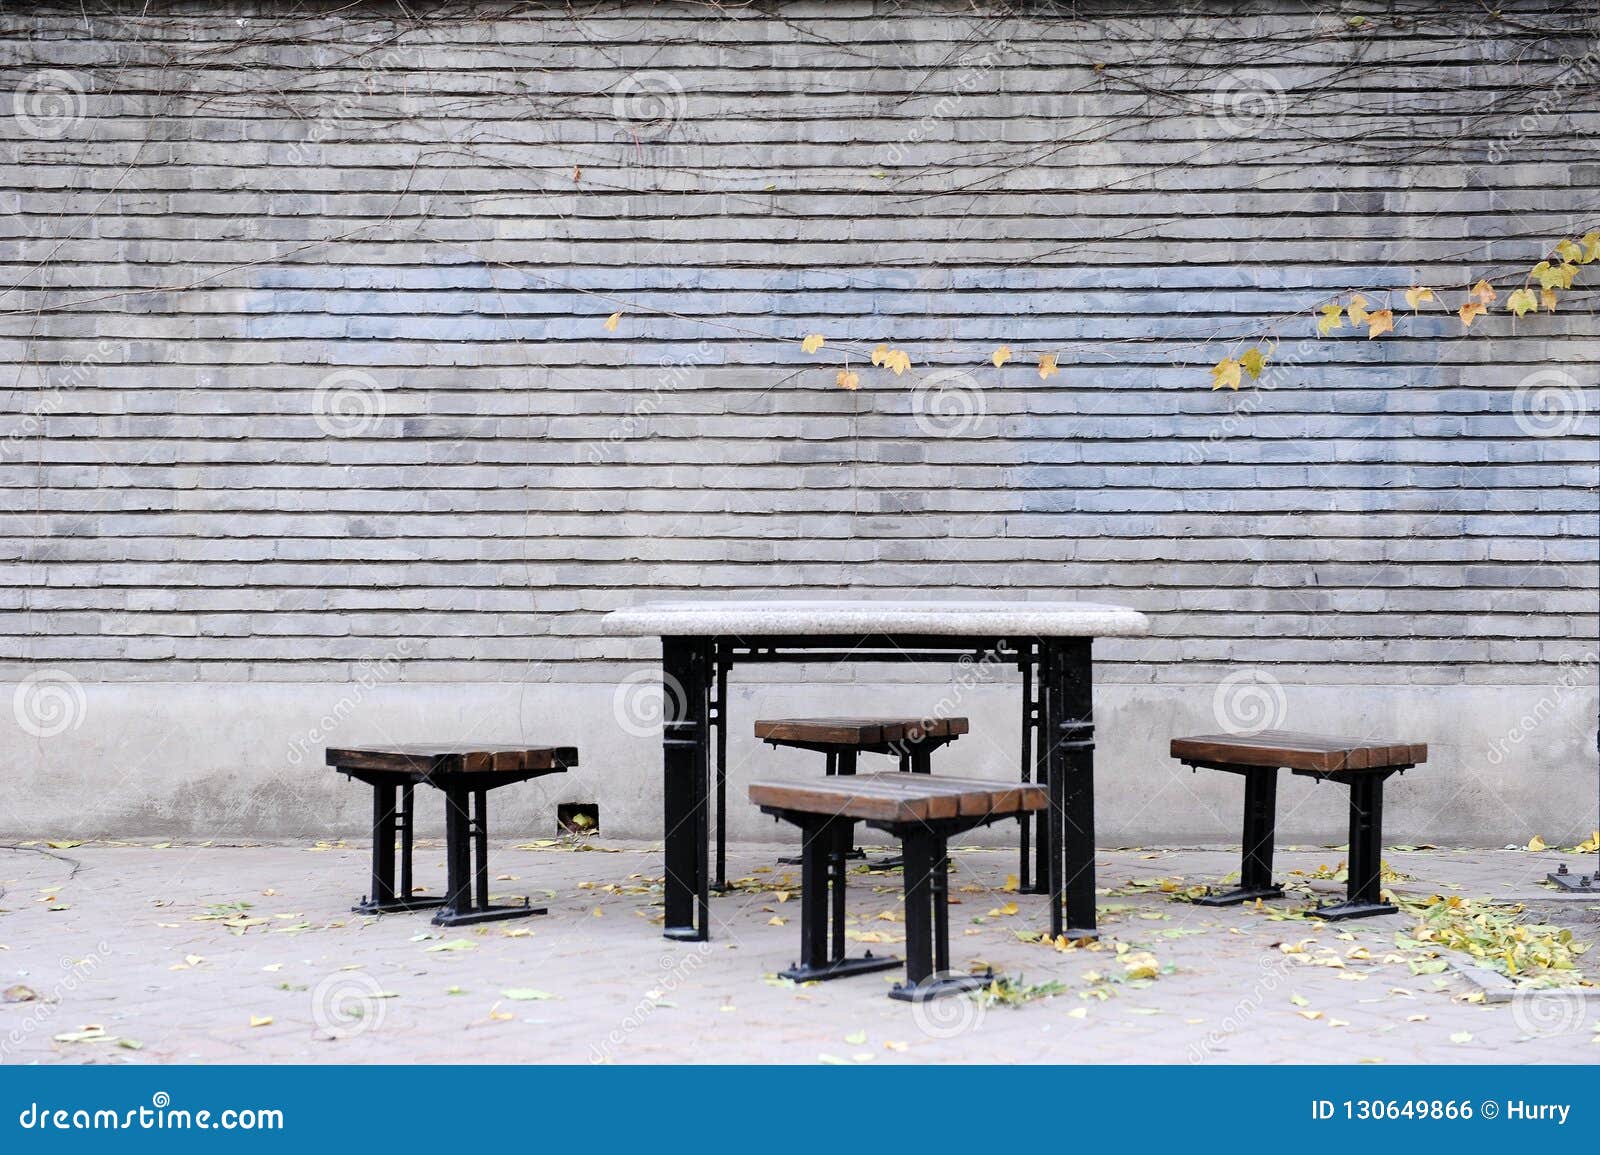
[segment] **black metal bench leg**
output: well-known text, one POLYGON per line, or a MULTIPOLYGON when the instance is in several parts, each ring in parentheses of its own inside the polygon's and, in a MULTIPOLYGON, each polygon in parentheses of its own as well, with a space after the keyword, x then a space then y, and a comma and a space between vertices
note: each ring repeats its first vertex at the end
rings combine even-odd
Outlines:
POLYGON ((832 832, 832 845, 829 857, 829 881, 831 905, 831 962, 836 964, 844 961, 846 954, 845 928, 847 912, 846 904, 847 892, 846 860, 851 848, 854 823, 836 823, 832 832))
POLYGON ((1209 893, 1196 901, 1198 905, 1223 906, 1258 900, 1280 898, 1284 890, 1272 882, 1272 866, 1275 834, 1275 804, 1278 767, 1250 767, 1242 769, 1245 785, 1241 864, 1239 887, 1220 893, 1209 893))
POLYGON ((1396 913, 1397 907, 1381 899, 1381 876, 1383 774, 1376 772, 1353 777, 1351 781, 1349 852, 1346 902, 1318 908, 1313 915, 1331 921, 1396 913))
POLYGON ((374 785, 371 875, 371 894, 353 908, 357 913, 372 914, 410 911, 438 907, 445 901, 439 898, 419 898, 413 895, 412 866, 412 827, 411 822, 412 786, 390 784, 374 785), (396 888, 396 833, 401 837, 398 894, 396 888), (401 798, 401 810, 396 811, 397 788, 401 798))
POLYGON ((488 848, 487 791, 479 790, 473 794, 473 813, 472 832, 476 854, 475 871, 476 907, 480 910, 489 910, 488 848))
POLYGON ((992 981, 993 975, 954 975, 949 973, 947 862, 945 838, 923 829, 903 831, 905 921, 907 938, 906 981, 891 988, 889 998, 917 1002, 979 988, 992 981))
POLYGON ((379 910, 391 908, 394 901, 396 820, 395 815, 396 788, 392 785, 374 786, 373 852, 372 861, 372 904, 379 910))
POLYGON ((854 821, 847 819, 795 815, 789 817, 803 832, 801 871, 801 959, 779 974, 795 982, 819 981, 898 968, 902 964, 898 958, 875 956, 869 951, 861 958, 846 958, 845 949, 846 880, 843 855, 853 839, 854 821), (830 951, 830 922, 832 930, 830 951))
POLYGON ((487 790, 470 788, 464 785, 446 786, 446 830, 447 896, 443 907, 432 920, 435 925, 454 926, 546 914, 546 908, 533 908, 525 898, 521 904, 494 906, 489 902, 487 790))
POLYGON ((401 896, 408 901, 414 898, 413 852, 414 848, 414 786, 407 784, 400 787, 401 805, 399 821, 401 837, 400 888, 401 896))

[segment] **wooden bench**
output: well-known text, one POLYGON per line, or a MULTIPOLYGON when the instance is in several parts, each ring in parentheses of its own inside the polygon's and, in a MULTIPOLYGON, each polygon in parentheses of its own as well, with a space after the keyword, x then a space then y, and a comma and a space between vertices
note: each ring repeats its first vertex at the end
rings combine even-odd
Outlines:
POLYGON ((1357 739, 1281 731, 1265 731, 1250 736, 1210 735, 1173 739, 1170 755, 1193 768, 1203 767, 1243 775, 1245 782, 1242 856, 1239 887, 1196 900, 1202 905, 1226 905, 1282 896, 1283 890, 1272 881, 1276 783, 1279 769, 1344 784, 1350 787, 1349 852, 1346 902, 1317 908, 1316 917, 1334 920, 1394 913, 1397 908, 1382 899, 1381 880, 1383 782, 1388 778, 1427 761, 1427 745, 1380 739, 1357 739))
POLYGON ((977 827, 1046 808, 1049 794, 1044 786, 886 773, 838 775, 823 781, 763 781, 750 785, 750 800, 764 811, 799 827, 803 833, 800 960, 781 974, 795 981, 823 980, 899 967, 900 959, 845 956, 845 877, 843 849, 851 844, 855 822, 862 821, 901 840, 904 854, 904 895, 906 938, 905 980, 889 992, 892 998, 915 1002, 989 985, 994 975, 949 975, 948 877, 947 839, 977 827))
POLYGON ((854 774, 860 753, 878 753, 899 757, 902 770, 921 773, 931 773, 931 753, 970 731, 967 718, 923 719, 887 717, 883 718, 833 718, 760 720, 755 723, 755 736, 769 744, 824 752, 827 757, 827 774, 854 774))
MULTIPOLYGON (((854 775, 857 771, 859 753, 874 753, 898 757, 901 772, 931 773, 931 753, 970 731, 968 719, 964 718, 922 719, 899 717, 758 720, 754 728, 755 736, 773 746, 805 749, 825 753, 825 775, 854 775)), ((872 864, 877 870, 903 866, 900 857, 891 857, 872 864)), ((860 850, 846 848, 847 857, 862 858, 860 850)), ((797 860, 783 857, 778 861, 791 864, 797 860)))
POLYGON ((575 747, 487 749, 437 745, 401 745, 382 748, 327 748, 325 761, 338 772, 373 786, 372 892, 353 909, 371 914, 439 907, 432 921, 439 926, 452 926, 546 913, 527 904, 494 907, 489 900, 487 855, 488 845, 487 794, 491 790, 532 778, 563 772, 579 763, 575 747), (413 888, 413 850, 414 788, 421 783, 438 788, 445 794, 447 885, 443 898, 417 896, 413 888), (397 894, 395 834, 401 837, 397 894))

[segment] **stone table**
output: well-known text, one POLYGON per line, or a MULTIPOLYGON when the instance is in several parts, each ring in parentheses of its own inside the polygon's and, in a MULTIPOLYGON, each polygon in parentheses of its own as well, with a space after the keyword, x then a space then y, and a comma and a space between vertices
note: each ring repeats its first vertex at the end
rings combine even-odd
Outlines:
POLYGON ((1033 831, 1024 819, 1020 851, 1023 890, 1049 894, 1051 935, 1095 936, 1092 674, 1091 647, 1094 637, 1140 637, 1149 630, 1146 616, 1128 608, 1091 603, 994 600, 792 600, 780 599, 658 602, 612 612, 604 620, 608 634, 661 637, 664 692, 663 767, 666 937, 699 942, 709 938, 712 766, 716 790, 716 882, 724 884, 728 672, 734 665, 812 661, 973 663, 1017 667, 1022 672, 1021 780, 1047 783, 1052 803, 1033 831), (1036 857, 1030 882, 1030 840, 1036 857))

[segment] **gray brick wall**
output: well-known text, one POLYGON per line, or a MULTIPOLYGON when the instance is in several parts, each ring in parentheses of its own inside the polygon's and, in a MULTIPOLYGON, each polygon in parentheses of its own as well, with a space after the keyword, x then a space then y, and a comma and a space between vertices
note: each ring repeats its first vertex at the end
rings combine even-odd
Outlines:
POLYGON ((1298 683, 1542 683, 1595 637, 1596 344, 1592 295, 1580 286, 1554 316, 1485 317, 1466 340, 1452 317, 1403 318, 1391 337, 1314 340, 1304 310, 1335 292, 1462 284, 1532 263, 1556 240, 1600 219, 1594 6, 1514 0, 1499 11, 1397 2, 1358 25, 1293 4, 1199 3, 1178 14, 1112 1, 1016 12, 815 0, 762 11, 685 6, 474 5, 420 21, 289 4, 15 8, 0 14, 0 63, 16 114, 0 119, 0 347, 6 403, 0 421, 0 676, 57 668, 83 681, 346 682, 409 640, 391 675, 403 681, 613 681, 652 647, 598 635, 603 611, 658 595, 840 590, 987 593, 1111 600, 1154 613, 1155 636, 1101 647, 1107 682, 1211 681, 1245 663, 1298 683), (1281 339, 1279 366, 1240 393, 1209 391, 1208 365, 1262 333, 1281 339), (859 393, 832 384, 841 347, 903 346, 915 367, 900 379, 865 365, 859 393), (1538 387, 1585 411, 1544 437, 1528 413, 1538 387), (1061 374, 1041 381, 1027 350, 1057 352, 1061 374), (1020 354, 998 371, 986 358, 1002 342, 1020 354), (822 357, 798 348, 812 330, 830 338, 822 357))

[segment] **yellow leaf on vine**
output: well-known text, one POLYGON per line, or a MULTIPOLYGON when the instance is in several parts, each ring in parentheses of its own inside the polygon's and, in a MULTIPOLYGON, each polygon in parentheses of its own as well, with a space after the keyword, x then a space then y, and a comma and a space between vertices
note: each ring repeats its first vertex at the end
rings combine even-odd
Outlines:
POLYGON ((1409 308, 1416 311, 1421 303, 1435 300, 1435 294, 1431 288, 1422 286, 1415 286, 1405 291, 1405 299, 1409 308))
POLYGON ((1038 374, 1041 379, 1047 379, 1058 372, 1056 354, 1045 354, 1040 357, 1038 368, 1038 374))
POLYGON ((1458 315, 1465 326, 1470 327, 1474 318, 1486 312, 1486 305, 1477 300, 1467 300, 1458 311, 1458 315))
POLYGON ((889 346, 885 344, 879 344, 873 350, 871 356, 871 363, 875 366, 881 366, 886 363, 886 359, 890 352, 889 346))
POLYGON ((1567 263, 1557 267, 1557 271, 1562 275, 1561 288, 1571 288, 1573 282, 1578 272, 1578 265, 1567 263))
POLYGON ((1213 390, 1226 385, 1235 390, 1239 390, 1241 379, 1241 361, 1231 358, 1225 358, 1217 363, 1211 371, 1214 379, 1213 390))
POLYGON ((615 332, 622 315, 621 312, 614 312, 609 316, 604 325, 605 330, 611 332, 615 332))
POLYGON ((1555 312, 1558 301, 1558 296, 1555 290, 1551 289, 1542 289, 1540 293, 1540 301, 1546 311, 1551 313, 1555 312))
POLYGON ((910 357, 902 350, 889 350, 885 356, 883 364, 894 372, 897 377, 910 368, 910 357))
POLYGON ((1570 287, 1570 276, 1562 270, 1576 266, 1558 265, 1552 265, 1548 262, 1541 261, 1530 270, 1530 277, 1539 281, 1541 288, 1546 289, 1570 287))
POLYGON ((1369 340, 1385 332, 1392 331, 1394 327, 1393 311, 1389 309, 1384 309, 1368 314, 1367 321, 1369 328, 1369 340))
POLYGON ((1320 336, 1327 336, 1330 332, 1343 328, 1343 308, 1337 304, 1330 304, 1321 307, 1321 315, 1317 322, 1317 328, 1320 336))
POLYGON ((1356 325, 1364 324, 1367 316, 1367 311, 1365 307, 1368 302, 1364 296, 1357 294, 1352 297, 1347 310, 1351 322, 1356 325))
POLYGON ((1484 279, 1480 279, 1473 287, 1470 294, 1473 299, 1485 305, 1492 303, 1496 300, 1497 294, 1493 287, 1484 279))
POLYGON ((813 333, 806 336, 802 342, 802 348, 805 353, 810 354, 814 354, 824 345, 825 341, 824 335, 817 333, 813 333))
POLYGON ((997 368, 1001 367, 1013 357, 1012 350, 1007 345, 1003 345, 995 349, 991 357, 992 364, 997 368))
POLYGON ((859 374, 847 369, 840 369, 836 376, 836 384, 847 390, 857 390, 859 386, 859 374))
POLYGON ((1514 291, 1508 296, 1505 308, 1520 318, 1528 312, 1536 309, 1538 304, 1536 297, 1531 288, 1525 286, 1514 291))
POLYGON ((1581 237, 1582 255, 1579 262, 1586 264, 1600 258, 1600 232, 1591 232, 1581 237))
POLYGON ((1240 364, 1244 371, 1253 379, 1258 379, 1263 371, 1265 360, 1265 356, 1259 347, 1253 347, 1240 357, 1240 364))
POLYGON ((1582 257, 1582 250, 1578 244, 1569 239, 1564 239, 1555 246, 1555 251, 1566 263, 1578 263, 1582 257))

